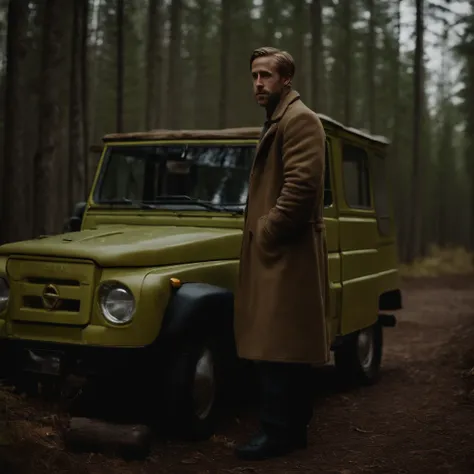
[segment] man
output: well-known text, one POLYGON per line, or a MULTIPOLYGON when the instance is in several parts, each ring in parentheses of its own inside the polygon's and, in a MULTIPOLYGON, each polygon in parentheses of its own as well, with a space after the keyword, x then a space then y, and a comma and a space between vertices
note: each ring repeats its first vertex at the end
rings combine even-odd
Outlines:
POLYGON ((250 60, 256 102, 266 110, 266 120, 256 152, 250 176, 248 200, 245 216, 235 316, 235 337, 239 357, 255 361, 261 385, 261 431, 246 444, 236 448, 236 455, 243 459, 263 459, 284 454, 307 445, 307 427, 312 416, 313 402, 311 392, 312 365, 327 363, 329 356, 328 340, 326 332, 326 315, 328 296, 327 252, 323 220, 323 203, 325 152, 325 133, 319 117, 303 103, 291 84, 295 69, 293 58, 286 52, 265 46, 254 51, 250 60))

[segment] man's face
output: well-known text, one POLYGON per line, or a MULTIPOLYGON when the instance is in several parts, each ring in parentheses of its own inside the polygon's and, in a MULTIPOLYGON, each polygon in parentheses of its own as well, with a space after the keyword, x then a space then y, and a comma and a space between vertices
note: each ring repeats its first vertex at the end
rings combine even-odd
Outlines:
POLYGON ((280 95, 285 85, 289 83, 289 79, 281 77, 277 70, 277 64, 275 58, 270 56, 265 57, 258 57, 253 61, 251 70, 253 81, 253 90, 258 104, 263 107, 266 107, 271 97, 280 95))

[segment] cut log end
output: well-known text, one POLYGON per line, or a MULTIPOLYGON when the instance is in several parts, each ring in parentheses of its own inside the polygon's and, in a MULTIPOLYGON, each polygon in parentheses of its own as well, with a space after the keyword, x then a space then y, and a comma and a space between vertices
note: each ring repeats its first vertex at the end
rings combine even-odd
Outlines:
POLYGON ((111 423, 104 421, 80 417, 75 417, 70 420, 68 429, 65 434, 64 439, 67 448, 76 451, 100 452, 105 454, 118 455, 127 458, 146 458, 150 452, 151 446, 151 431, 149 427, 145 425, 129 425, 111 423))

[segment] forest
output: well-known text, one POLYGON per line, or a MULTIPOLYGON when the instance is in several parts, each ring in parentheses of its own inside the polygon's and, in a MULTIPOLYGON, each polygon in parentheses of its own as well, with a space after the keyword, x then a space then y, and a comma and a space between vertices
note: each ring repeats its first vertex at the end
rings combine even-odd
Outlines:
MULTIPOLYGON (((232 409, 212 437, 200 444, 155 436, 145 459, 130 461, 110 453, 74 452, 65 442, 72 415, 68 408, 83 391, 77 378, 54 401, 45 390, 43 400, 27 396, 0 378, 0 474, 47 474, 69 472, 81 474, 302 473, 366 474, 437 473, 473 474, 474 377, 474 260, 468 260, 474 253, 474 0, 0 0, 0 244, 60 233, 75 204, 88 198, 105 134, 160 129, 204 129, 263 125, 264 115, 253 97, 249 60, 254 47, 275 46, 290 51, 296 62, 295 88, 309 107, 340 122, 389 139, 388 170, 397 228, 400 269, 422 266, 418 273, 401 273, 402 309, 397 314, 397 324, 377 340, 384 345, 382 380, 378 384, 350 389, 341 385, 326 365, 315 373, 315 415, 309 430, 309 449, 253 467, 234 458, 232 449, 255 429, 258 408, 232 409), (469 264, 456 274, 426 274, 421 262, 442 251, 469 264)), ((52 339, 86 349, 104 333, 95 324, 87 334, 77 322, 62 333, 52 323, 36 324, 33 338, 21 318, 5 321, 9 341, 52 339)), ((129 383, 101 401, 125 411, 132 403, 124 394, 135 392, 141 409, 156 395, 129 383)), ((149 377, 158 390, 166 393, 166 383, 156 375, 156 360, 148 359, 149 377)), ((124 374, 123 359, 112 356, 110 367, 124 374)), ((95 280, 81 276, 81 287, 95 280)), ((60 297, 45 290, 41 297, 60 297)), ((351 316, 356 305, 346 305, 351 316)), ((148 424, 154 413, 144 413, 148 424)), ((152 310, 148 320, 158 321, 152 310)))
POLYGON ((474 248, 474 0, 54 0, 0 0, 0 179, 0 243, 60 232, 75 203, 87 197, 104 133, 161 128, 178 129, 261 125, 263 118, 252 97, 248 58, 256 46, 271 45, 287 49, 295 58, 297 70, 294 86, 313 109, 351 126, 390 138, 390 182, 398 228, 400 258, 407 263, 428 253, 430 246, 474 248))

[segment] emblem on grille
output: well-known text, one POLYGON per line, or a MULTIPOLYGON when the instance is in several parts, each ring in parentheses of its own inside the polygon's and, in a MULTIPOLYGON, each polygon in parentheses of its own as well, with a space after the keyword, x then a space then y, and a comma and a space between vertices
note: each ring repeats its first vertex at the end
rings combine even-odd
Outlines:
POLYGON ((60 304, 60 299, 59 290, 55 286, 50 284, 45 287, 42 294, 42 300, 45 308, 49 310, 53 310, 58 308, 60 304))

